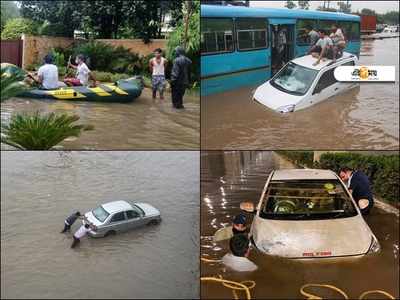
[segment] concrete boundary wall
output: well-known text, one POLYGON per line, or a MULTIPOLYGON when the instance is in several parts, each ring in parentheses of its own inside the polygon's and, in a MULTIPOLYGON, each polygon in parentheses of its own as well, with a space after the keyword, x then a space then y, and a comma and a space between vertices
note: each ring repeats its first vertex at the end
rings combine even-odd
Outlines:
MULTIPOLYGON (((46 54, 50 52, 52 48, 59 47, 66 48, 74 44, 86 42, 86 40, 63 37, 37 36, 23 35, 22 37, 23 43, 22 68, 25 68, 30 65, 41 62, 46 54)), ((158 48, 165 49, 168 40, 160 39, 156 39, 147 44, 143 43, 143 41, 139 39, 98 39, 97 41, 109 44, 115 46, 121 46, 141 55, 144 56, 152 53, 154 49, 158 48)))

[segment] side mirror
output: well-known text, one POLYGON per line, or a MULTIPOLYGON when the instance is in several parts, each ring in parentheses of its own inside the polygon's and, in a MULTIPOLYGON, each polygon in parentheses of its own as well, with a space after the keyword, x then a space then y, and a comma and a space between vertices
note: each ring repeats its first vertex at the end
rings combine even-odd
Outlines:
POLYGON ((256 212, 255 211, 254 205, 253 203, 249 201, 244 201, 246 202, 241 202, 240 205, 240 209, 247 212, 252 213, 256 212))

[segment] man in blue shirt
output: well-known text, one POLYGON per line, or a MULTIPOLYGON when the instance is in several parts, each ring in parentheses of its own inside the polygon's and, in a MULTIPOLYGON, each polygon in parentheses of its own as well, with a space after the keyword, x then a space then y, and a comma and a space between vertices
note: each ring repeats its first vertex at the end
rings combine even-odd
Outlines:
POLYGON ((352 195, 354 199, 358 205, 363 215, 368 215, 374 204, 373 197, 369 180, 366 174, 359 170, 354 171, 354 170, 348 167, 344 167, 339 170, 339 175, 342 180, 347 183, 347 186, 352 195))

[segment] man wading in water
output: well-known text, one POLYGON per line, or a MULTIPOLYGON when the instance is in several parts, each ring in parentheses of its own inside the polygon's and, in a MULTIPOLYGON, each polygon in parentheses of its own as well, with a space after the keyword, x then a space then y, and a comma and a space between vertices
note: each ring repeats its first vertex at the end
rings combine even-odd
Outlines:
POLYGON ((163 57, 162 56, 162 51, 159 47, 153 52, 155 53, 155 57, 150 60, 149 63, 149 67, 152 74, 152 95, 153 99, 157 99, 156 98, 157 91, 159 91, 160 99, 163 100, 164 98, 164 91, 166 83, 165 78, 165 69, 167 62, 167 60, 163 57))
POLYGON ((185 93, 186 88, 188 88, 190 83, 190 66, 193 62, 185 56, 185 51, 182 47, 178 46, 175 50, 176 56, 177 56, 173 63, 173 66, 171 74, 172 101, 174 108, 180 109, 184 109, 183 102, 183 97, 185 93))
POLYGON ((70 231, 71 226, 73 225, 78 218, 81 219, 86 219, 86 217, 81 215, 79 211, 78 211, 68 216, 64 222, 64 229, 59 233, 65 233, 66 231, 70 231))
POLYGON ((83 225, 75 232, 75 233, 73 236, 73 242, 71 246, 71 248, 75 248, 80 242, 80 239, 87 235, 87 234, 91 229, 95 230, 97 226, 93 225, 92 226, 87 223, 83 225))

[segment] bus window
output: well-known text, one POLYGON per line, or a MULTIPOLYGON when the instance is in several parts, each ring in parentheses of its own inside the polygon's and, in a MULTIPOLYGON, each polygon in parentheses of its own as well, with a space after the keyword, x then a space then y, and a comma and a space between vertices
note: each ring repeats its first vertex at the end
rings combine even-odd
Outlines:
POLYGON ((329 36, 331 33, 331 29, 332 25, 336 25, 336 21, 330 20, 320 20, 319 23, 318 27, 319 29, 323 29, 325 30, 327 35, 329 36))
POLYGON ((236 21, 237 34, 238 50, 249 50, 267 48, 267 31, 268 25, 266 19, 255 18, 249 19, 241 18, 237 18, 236 21))
POLYGON ((227 52, 231 52, 234 50, 233 35, 233 19, 202 18, 201 23, 201 54, 210 54, 227 52))
POLYGON ((359 23, 357 22, 349 22, 341 21, 343 22, 339 22, 338 25, 342 30, 345 36, 346 40, 351 41, 358 41, 360 38, 360 32, 359 23))
POLYGON ((306 28, 309 27, 310 27, 317 31, 318 29, 316 20, 306 19, 299 19, 296 24, 297 32, 297 44, 300 45, 308 45, 310 44, 310 40, 308 34, 307 36, 306 28))

